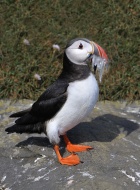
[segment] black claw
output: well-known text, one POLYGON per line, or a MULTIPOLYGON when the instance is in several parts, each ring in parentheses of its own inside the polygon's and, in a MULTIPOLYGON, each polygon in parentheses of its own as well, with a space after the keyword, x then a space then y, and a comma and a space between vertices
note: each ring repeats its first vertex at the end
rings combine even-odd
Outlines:
POLYGON ((95 148, 88 148, 87 151, 94 149, 95 148))

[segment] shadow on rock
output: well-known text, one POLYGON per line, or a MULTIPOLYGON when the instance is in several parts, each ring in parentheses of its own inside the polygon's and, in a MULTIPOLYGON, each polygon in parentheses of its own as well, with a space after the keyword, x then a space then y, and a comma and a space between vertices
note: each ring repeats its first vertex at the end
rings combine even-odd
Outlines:
POLYGON ((70 139, 73 143, 80 143, 96 141, 103 142, 110 142, 117 137, 120 133, 124 133, 126 136, 128 135, 139 128, 139 125, 125 118, 124 118, 109 114, 105 114, 94 119, 90 122, 85 122, 81 123, 67 133, 70 139))
POLYGON ((17 144, 16 147, 23 147, 24 146, 33 145, 45 147, 52 147, 51 143, 49 141, 46 137, 29 137, 29 138, 17 144))
MULTIPOLYGON (((125 118, 120 117, 109 114, 105 114, 105 115, 97 117, 90 122, 85 122, 81 123, 74 128, 68 132, 68 136, 72 142, 73 143, 77 144, 80 143, 96 141, 105 142, 110 142, 117 137, 120 133, 124 133, 126 136, 128 135, 139 128, 138 124, 130 121, 125 118)), ((21 142, 16 145, 18 147, 31 145, 35 145, 39 146, 48 147, 52 148, 54 146, 50 144, 49 140, 45 137, 30 137, 24 141, 21 142)), ((61 145, 64 146, 64 142, 62 140, 61 145)))

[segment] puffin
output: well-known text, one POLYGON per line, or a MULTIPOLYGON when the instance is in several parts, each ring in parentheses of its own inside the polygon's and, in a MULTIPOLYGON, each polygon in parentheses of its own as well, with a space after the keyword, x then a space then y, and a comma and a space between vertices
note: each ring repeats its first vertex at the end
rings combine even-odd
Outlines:
MULTIPOLYGON (((51 144, 52 143, 59 162, 63 165, 67 165, 70 166, 79 164, 81 162, 79 156, 75 153, 85 151, 92 149, 92 147, 90 146, 72 144, 72 143, 67 136, 67 131, 68 131, 80 123, 84 118, 88 116, 93 109, 95 105, 98 100, 99 93, 99 89, 97 81, 89 66, 89 61, 90 63, 93 56, 106 60, 108 59, 107 55, 103 48, 96 43, 85 38, 77 38, 71 40, 66 46, 63 56, 63 68, 61 73, 54 83, 47 87, 46 91, 35 101, 31 107, 25 110, 14 113, 9 117, 17 117, 14 125, 7 128, 5 130, 8 134, 16 132, 17 133, 45 133, 51 144), (66 148, 70 155, 66 157, 63 157, 60 152, 59 144, 61 135, 62 136, 66 145, 66 148)), ((98 67, 99 61, 97 64, 95 59, 95 65, 94 70, 98 67)))

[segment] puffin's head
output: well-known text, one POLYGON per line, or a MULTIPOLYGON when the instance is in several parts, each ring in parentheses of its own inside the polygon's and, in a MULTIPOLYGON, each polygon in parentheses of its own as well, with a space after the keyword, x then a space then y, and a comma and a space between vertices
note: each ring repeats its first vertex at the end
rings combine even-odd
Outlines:
MULTIPOLYGON (((108 60, 107 54, 105 52, 99 45, 94 42, 89 40, 85 38, 78 38, 71 40, 67 45, 65 51, 67 58, 73 63, 79 65, 86 65, 88 60, 91 59, 92 59, 92 66, 94 67, 94 71, 96 71, 96 67, 100 72, 100 68, 104 68, 102 66, 103 63, 106 64, 108 60)), ((100 75, 100 73, 98 74, 100 75)), ((100 78, 101 80, 101 77, 100 78)))

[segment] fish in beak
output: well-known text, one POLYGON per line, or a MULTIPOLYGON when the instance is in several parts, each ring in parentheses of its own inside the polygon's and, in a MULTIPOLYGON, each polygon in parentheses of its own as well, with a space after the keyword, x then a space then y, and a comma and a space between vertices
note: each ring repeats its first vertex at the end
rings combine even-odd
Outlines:
POLYGON ((90 57, 92 61, 92 66, 94 70, 94 74, 96 74, 96 70, 98 71, 99 75, 99 80, 101 83, 103 72, 104 74, 105 68, 107 68, 108 64, 108 57, 106 53, 103 48, 96 43, 92 41, 90 41, 92 47, 92 51, 90 53, 90 57))

